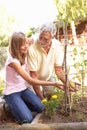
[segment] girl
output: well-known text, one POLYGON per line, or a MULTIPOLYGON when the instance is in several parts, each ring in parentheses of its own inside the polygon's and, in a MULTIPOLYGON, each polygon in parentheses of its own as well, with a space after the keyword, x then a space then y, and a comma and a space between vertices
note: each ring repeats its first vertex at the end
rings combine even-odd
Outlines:
POLYGON ((60 88, 61 89, 63 89, 63 85, 59 84, 56 82, 51 82, 36 80, 30 77, 29 73, 27 72, 26 71, 26 63, 25 59, 27 52, 29 44, 27 41, 27 38, 24 33, 20 32, 16 32, 12 34, 11 40, 9 46, 9 55, 6 61, 6 82, 4 92, 4 98, 8 105, 11 111, 16 118, 19 124, 20 123, 29 123, 33 120, 32 111, 38 112, 38 113, 43 111, 44 107, 44 106, 41 102, 40 98, 34 93, 26 87, 25 82, 26 81, 31 84, 34 85, 34 84, 39 85, 54 85, 60 88))

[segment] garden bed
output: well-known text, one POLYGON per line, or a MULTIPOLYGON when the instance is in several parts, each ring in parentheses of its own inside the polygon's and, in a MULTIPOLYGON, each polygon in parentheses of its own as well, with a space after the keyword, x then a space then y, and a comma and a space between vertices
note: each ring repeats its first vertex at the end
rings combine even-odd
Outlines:
MULTIPOLYGON (((43 124, 50 125, 54 124, 58 124, 65 123, 65 124, 70 123, 76 124, 80 123, 81 126, 81 121, 83 125, 84 121, 86 124, 87 120, 87 97, 84 97, 84 98, 75 103, 72 109, 71 113, 69 116, 70 111, 68 114, 65 114, 63 103, 60 108, 59 107, 57 113, 50 118, 49 117, 44 115, 44 112, 42 113, 40 117, 36 122, 32 123, 31 122, 31 126, 35 126, 34 124, 37 123, 38 125, 43 124)), ((0 128, 6 128, 6 125, 8 129, 9 128, 8 130, 10 130, 10 128, 18 129, 24 126, 25 128, 25 124, 23 126, 20 125, 15 122, 15 118, 11 115, 11 113, 9 113, 10 115, 7 116, 9 117, 4 117, 6 116, 1 114, 3 114, 2 108, 1 106, 0 113, 0 128)), ((27 124, 26 125, 29 125, 30 126, 30 124, 27 124)), ((80 129, 75 129, 78 130, 80 129)))
POLYGON ((77 122, 87 122, 87 97, 85 97, 79 101, 73 104, 75 105, 72 106, 71 113, 69 110, 66 114, 65 109, 65 107, 63 105, 58 108, 57 113, 50 117, 49 117, 45 115, 44 116, 44 112, 42 115, 39 120, 39 124, 40 123, 44 124, 43 123, 47 124, 52 123, 66 123, 71 122, 69 123, 74 122, 72 123, 77 122))

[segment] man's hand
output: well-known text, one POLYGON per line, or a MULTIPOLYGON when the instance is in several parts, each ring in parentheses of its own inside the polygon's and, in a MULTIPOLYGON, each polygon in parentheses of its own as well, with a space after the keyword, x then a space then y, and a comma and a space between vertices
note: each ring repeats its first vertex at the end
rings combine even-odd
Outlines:
POLYGON ((34 39, 30 37, 31 38, 27 38, 26 40, 29 45, 33 44, 34 43, 34 39))
POLYGON ((69 91, 74 92, 78 91, 80 86, 82 85, 79 83, 74 82, 70 81, 69 85, 70 83, 69 91))
MULTIPOLYGON (((81 86, 81 84, 80 83, 72 82, 70 80, 69 86, 66 88, 71 92, 75 92, 79 90, 79 86, 81 86)), ((64 91, 65 91, 65 84, 62 84, 57 82, 55 86, 64 91)))

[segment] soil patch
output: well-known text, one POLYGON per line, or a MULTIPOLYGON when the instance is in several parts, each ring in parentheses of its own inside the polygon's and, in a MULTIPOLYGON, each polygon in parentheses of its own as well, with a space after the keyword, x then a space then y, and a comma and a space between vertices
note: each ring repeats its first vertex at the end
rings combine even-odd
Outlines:
POLYGON ((63 105, 59 107, 56 114, 50 118, 47 116, 46 117, 43 113, 39 121, 41 123, 47 123, 45 124, 54 123, 61 123, 76 122, 87 122, 87 97, 85 97, 78 102, 74 103, 73 107, 72 105, 71 113, 69 110, 66 114, 65 109, 65 108, 63 104, 61 104, 63 105))

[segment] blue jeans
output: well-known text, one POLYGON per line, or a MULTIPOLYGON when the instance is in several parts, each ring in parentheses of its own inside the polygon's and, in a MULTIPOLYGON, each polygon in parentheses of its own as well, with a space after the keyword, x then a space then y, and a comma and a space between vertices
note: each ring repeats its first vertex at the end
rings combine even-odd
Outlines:
POLYGON ((41 101, 38 96, 34 94, 31 90, 27 89, 26 90, 19 92, 14 93, 9 95, 4 95, 4 98, 6 102, 11 110, 11 111, 16 118, 19 124, 20 123, 30 123, 33 119, 32 112, 30 111, 34 111, 39 113, 43 111, 44 107, 44 106, 41 102, 41 101))

